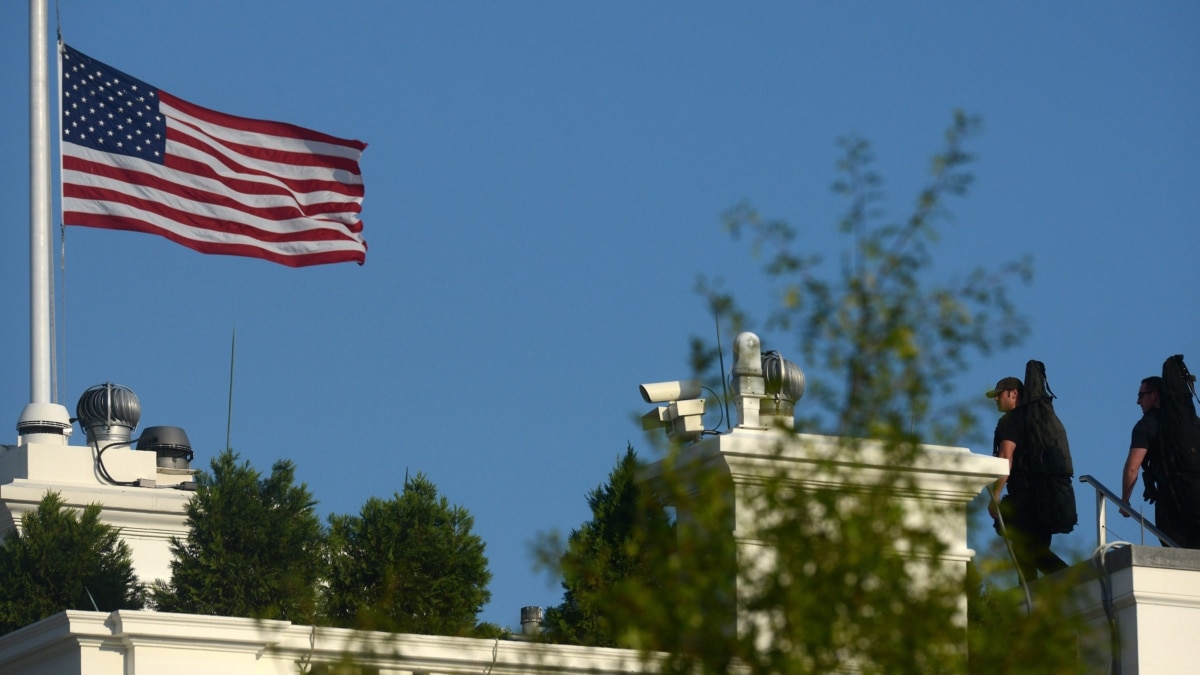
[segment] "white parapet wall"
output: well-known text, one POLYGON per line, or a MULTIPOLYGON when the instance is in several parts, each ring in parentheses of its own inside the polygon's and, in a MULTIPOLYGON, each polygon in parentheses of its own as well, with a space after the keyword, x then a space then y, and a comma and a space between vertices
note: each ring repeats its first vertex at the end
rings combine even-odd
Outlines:
MULTIPOLYGON (((1200 640, 1196 640, 1196 629, 1200 624, 1200 551, 1114 543, 1105 552, 1103 565, 1096 565, 1096 576, 1081 582, 1076 589, 1079 612, 1087 628, 1084 656, 1098 659, 1088 665, 1091 672, 1119 672, 1125 675, 1190 675, 1200 670, 1200 640), (1117 635, 1116 651, 1109 637, 1117 635)), ((1032 586, 1036 603, 1039 584, 1054 581, 1050 578, 1032 586)))
POLYGON ((341 672, 390 674, 394 675, 490 673, 497 675, 523 673, 611 675, 654 671, 653 658, 628 650, 531 643, 524 641, 381 633, 296 625, 283 621, 258 621, 251 619, 119 610, 112 613, 64 611, 0 638, 0 672, 30 675, 229 675, 294 675, 299 672, 341 672), (341 664, 354 666, 343 671, 334 668, 341 664))

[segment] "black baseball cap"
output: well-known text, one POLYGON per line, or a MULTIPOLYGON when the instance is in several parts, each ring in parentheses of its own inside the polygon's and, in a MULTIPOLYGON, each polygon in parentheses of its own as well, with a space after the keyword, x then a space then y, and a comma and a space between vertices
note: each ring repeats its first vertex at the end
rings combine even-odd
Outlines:
POLYGON ((989 398, 996 398, 1000 392, 1008 390, 1019 390, 1023 387, 1023 383, 1017 377, 1005 377, 998 381, 994 389, 987 391, 985 395, 989 398))

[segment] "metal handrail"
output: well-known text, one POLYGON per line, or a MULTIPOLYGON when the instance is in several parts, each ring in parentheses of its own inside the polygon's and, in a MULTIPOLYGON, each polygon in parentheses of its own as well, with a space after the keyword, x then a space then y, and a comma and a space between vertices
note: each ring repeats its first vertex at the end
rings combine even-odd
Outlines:
POLYGON ((1119 497, 1091 475, 1084 475, 1080 477, 1080 481, 1090 485, 1096 490, 1097 520, 1097 548, 1105 547, 1106 539, 1106 521, 1105 500, 1110 500, 1143 527, 1160 539, 1164 546, 1177 548, 1181 548, 1177 543, 1136 510, 1127 502, 1119 497))

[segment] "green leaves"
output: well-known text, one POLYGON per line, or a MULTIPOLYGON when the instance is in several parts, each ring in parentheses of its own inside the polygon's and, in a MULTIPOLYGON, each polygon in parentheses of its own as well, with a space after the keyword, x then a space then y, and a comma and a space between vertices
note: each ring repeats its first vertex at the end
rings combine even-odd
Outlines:
POLYGON ((0 634, 6 633, 66 609, 111 611, 118 609, 142 609, 146 592, 133 573, 130 549, 120 538, 118 529, 100 522, 100 505, 89 505, 79 514, 66 507, 59 493, 48 492, 35 510, 22 517, 22 532, 13 531, 0 545, 0 634))
POLYGON ((324 592, 327 617, 333 625, 355 628, 444 635, 466 635, 474 632, 477 614, 490 597, 487 585, 490 579, 483 540, 471 532, 474 522, 465 508, 450 505, 446 498, 438 496, 436 486, 421 474, 406 482, 403 491, 389 500, 370 498, 357 516, 337 515, 330 517, 329 581, 324 592))
MULTIPOLYGON (((678 521, 658 529, 649 518, 663 509, 632 481, 632 452, 588 498, 594 517, 571 535, 562 564, 564 603, 546 613, 550 639, 640 648, 663 673, 886 673, 991 672, 991 658, 1016 672, 1060 672, 1074 661, 1073 645, 1027 638, 1041 656, 997 659, 1004 650, 1015 651, 1004 637, 966 632, 961 558, 949 554, 943 528, 959 527, 966 514, 949 502, 923 498, 910 469, 922 454, 921 443, 954 443, 978 426, 968 404, 953 399, 953 380, 972 356, 1020 343, 1027 326, 1008 296, 1008 285, 1029 280, 1029 261, 957 271, 933 270, 940 225, 949 220, 948 199, 966 194, 972 183, 965 143, 979 128, 979 120, 958 111, 907 216, 888 220, 881 207, 883 192, 870 144, 859 138, 844 139, 834 191, 848 202, 835 227, 846 244, 829 265, 783 220, 766 218, 745 201, 721 216, 731 236, 750 238, 750 251, 779 291, 779 302, 768 316, 767 328, 796 339, 809 386, 798 430, 837 434, 824 457, 821 443, 789 438, 815 454, 804 464, 757 462, 753 471, 722 464, 716 453, 671 449, 654 471, 653 496, 678 509, 678 521)), ((749 317, 731 292, 702 277, 696 286, 727 332, 745 330, 749 317)), ((690 349, 695 370, 712 382, 721 376, 715 346, 693 338, 690 349)), ((1056 637, 1072 630, 1061 605, 1046 603, 1035 623, 1046 627, 1057 619, 1056 637)), ((991 626, 1012 630, 1015 605, 1004 599, 991 626)))
MULTIPOLYGON (((745 201, 723 214, 724 225, 734 237, 749 236, 752 256, 763 260, 763 272, 776 282, 779 302, 767 317, 768 330, 794 335, 809 379, 809 416, 799 421, 800 429, 852 436, 878 436, 890 429, 915 431, 931 442, 959 444, 969 429, 958 423, 963 416, 974 419, 967 405, 948 396, 953 388, 953 376, 966 368, 969 356, 1019 344, 1028 327, 1008 297, 1009 284, 1028 282, 1033 271, 1028 258, 989 269, 977 266, 957 275, 931 272, 940 224, 951 220, 948 199, 966 195, 973 181, 965 145, 981 128, 979 119, 957 110, 945 136, 945 147, 931 159, 930 181, 921 189, 907 217, 888 220, 882 208, 882 180, 873 168, 874 156, 868 141, 855 137, 840 140, 843 155, 836 166, 840 175, 832 189, 848 203, 835 228, 847 240, 836 267, 826 266, 818 253, 799 248, 796 230, 783 220, 765 218, 745 201)), ((749 321, 731 293, 702 278, 697 286, 726 331, 736 335, 749 321)), ((713 358, 693 358, 701 373, 712 373, 713 358)), ((693 354, 703 356, 709 352, 702 343, 693 345, 693 354)))
MULTIPOLYGON (((595 646, 645 646, 645 637, 636 633, 637 615, 623 610, 627 602, 643 596, 642 590, 660 586, 665 574, 659 567, 664 544, 669 546, 675 536, 663 505, 639 488, 634 481, 638 461, 635 451, 630 446, 610 473, 606 482, 589 492, 587 499, 593 518, 569 534, 566 551, 549 563, 563 575, 564 599, 562 605, 547 609, 544 625, 545 636, 552 641, 595 646)), ((543 544, 543 558, 554 557, 546 554, 557 547, 543 544)))
POLYGON ((277 461, 265 477, 228 449, 212 460, 211 471, 198 474, 198 491, 187 507, 189 535, 172 541, 172 579, 153 588, 153 600, 162 611, 260 618, 378 630, 464 636, 475 629, 475 618, 490 596, 486 588, 490 577, 482 539, 470 532, 474 521, 465 508, 451 505, 422 474, 407 482, 402 493, 389 500, 370 497, 358 515, 330 515, 328 532, 322 526, 307 486, 294 483, 294 467, 290 461, 277 461))
MULTIPOLYGON (((369 498, 358 516, 332 515, 327 534, 315 512, 315 501, 304 484, 296 485, 293 463, 279 460, 265 476, 228 449, 212 460, 209 471, 197 474, 198 490, 186 506, 188 536, 171 540, 171 580, 156 583, 150 595, 159 611, 283 620, 380 630, 448 635, 499 635, 503 629, 490 625, 475 626, 478 613, 491 596, 486 587, 491 578, 482 539, 471 532, 474 520, 465 508, 450 505, 423 474, 406 482, 403 492, 388 500, 369 498)), ((100 522, 101 505, 90 505, 76 516, 56 493, 48 493, 36 510, 23 518, 21 533, 14 532, 0 544, 0 635, 66 609, 142 609, 147 592, 133 574, 129 547, 120 539, 118 530, 100 522)))
POLYGON ((277 461, 265 478, 247 462, 239 464, 237 454, 227 449, 211 461, 211 472, 202 472, 197 476, 198 490, 187 506, 189 533, 185 540, 172 539, 171 582, 154 586, 153 599, 161 611, 290 620, 303 623, 313 622, 316 614, 316 587, 322 571, 324 546, 322 527, 315 511, 315 502, 305 485, 294 485, 294 467, 290 461, 277 461))

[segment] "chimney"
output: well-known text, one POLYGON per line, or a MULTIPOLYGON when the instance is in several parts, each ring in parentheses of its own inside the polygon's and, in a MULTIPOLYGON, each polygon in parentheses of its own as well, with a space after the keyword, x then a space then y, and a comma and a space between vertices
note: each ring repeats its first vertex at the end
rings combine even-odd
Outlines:
POLYGON ((527 606, 521 608, 520 612, 521 620, 521 631, 522 635, 529 636, 538 635, 541 631, 541 626, 543 619, 543 611, 541 607, 537 606, 527 606))

